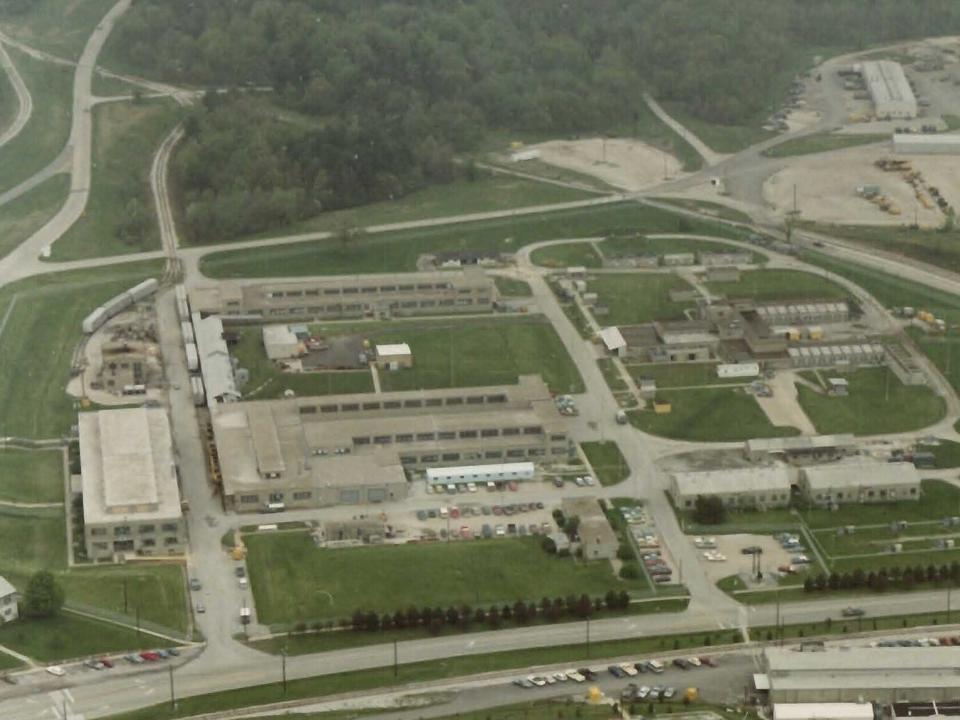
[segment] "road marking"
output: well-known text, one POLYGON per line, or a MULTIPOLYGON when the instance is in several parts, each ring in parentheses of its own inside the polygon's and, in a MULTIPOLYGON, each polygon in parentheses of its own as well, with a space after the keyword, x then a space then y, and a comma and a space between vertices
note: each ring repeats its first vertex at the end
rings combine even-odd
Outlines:
POLYGON ((74 703, 74 699, 69 689, 65 689, 64 688, 63 693, 67 698, 71 704, 74 703))

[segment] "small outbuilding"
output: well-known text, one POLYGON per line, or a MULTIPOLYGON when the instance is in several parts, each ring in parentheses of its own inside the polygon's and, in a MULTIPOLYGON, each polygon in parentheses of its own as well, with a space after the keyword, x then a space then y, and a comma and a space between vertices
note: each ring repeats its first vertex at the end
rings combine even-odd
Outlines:
POLYGON ((376 345, 375 349, 376 359, 376 364, 379 369, 390 370, 395 370, 407 368, 411 368, 413 364, 412 353, 408 344, 404 343, 392 344, 376 345))
POLYGON ((604 328, 599 331, 599 336, 608 352, 612 355, 619 357, 625 356, 627 352, 627 343, 619 329, 614 326, 604 328))
POLYGON ((18 619, 18 603, 20 598, 20 594, 6 578, 0 576, 0 620, 4 623, 13 621, 18 619))
POLYGON ((304 348, 296 334, 287 325, 275 324, 262 327, 262 339, 267 358, 274 361, 291 359, 303 354, 304 348))

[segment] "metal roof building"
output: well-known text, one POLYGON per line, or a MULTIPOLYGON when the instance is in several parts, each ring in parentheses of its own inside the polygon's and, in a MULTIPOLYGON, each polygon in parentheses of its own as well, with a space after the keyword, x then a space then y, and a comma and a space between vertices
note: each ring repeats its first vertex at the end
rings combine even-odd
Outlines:
POLYGON ((920 496, 920 477, 912 462, 880 462, 857 458, 831 464, 807 466, 801 470, 801 487, 811 501, 821 504, 837 504, 853 502, 885 502, 905 500, 918 500, 920 496))
POLYGON ((928 135, 906 134, 894 134, 893 139, 893 148, 896 153, 905 154, 960 154, 960 134, 940 134, 928 135))
POLYGON ((791 487, 791 474, 784 465, 694 472, 680 472, 673 475, 670 492, 677 508, 692 508, 698 496, 719 496, 727 506, 736 507, 764 508, 785 507, 789 503, 791 487))
POLYGON ((907 119, 916 117, 918 113, 918 104, 901 65, 896 62, 887 60, 861 62, 857 68, 864 80, 873 102, 876 116, 881 119, 907 119))
POLYGON ((763 653, 771 687, 770 699, 773 703, 820 702, 896 702, 908 700, 941 700, 956 697, 960 694, 960 657, 953 647, 831 648, 821 652, 799 652, 793 649, 769 647, 763 653))
POLYGON ((805 436, 751 439, 745 442, 744 451, 747 458, 753 460, 760 460, 772 457, 784 457, 788 459, 811 458, 821 459, 851 454, 856 451, 857 445, 853 434, 839 434, 837 435, 805 436))
POLYGON ((862 702, 852 702, 848 703, 775 703, 773 707, 773 720, 874 720, 874 712, 872 703, 862 702))
POLYGON ((613 325, 600 330, 599 335, 607 351, 618 356, 623 355, 626 351, 627 347, 627 343, 619 329, 613 325))
POLYGON ((228 348, 223 336, 223 325, 221 319, 217 316, 202 318, 199 313, 193 313, 193 323, 202 376, 206 390, 208 408, 220 403, 237 401, 242 397, 236 387, 233 370, 228 348))

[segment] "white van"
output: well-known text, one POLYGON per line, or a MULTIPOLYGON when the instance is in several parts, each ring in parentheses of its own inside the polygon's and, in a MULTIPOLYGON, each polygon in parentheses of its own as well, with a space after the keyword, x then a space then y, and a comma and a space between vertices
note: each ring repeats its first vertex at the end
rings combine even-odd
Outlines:
POLYGON ((663 673, 665 668, 663 662, 659 660, 650 660, 647 664, 651 672, 656 673, 663 673))

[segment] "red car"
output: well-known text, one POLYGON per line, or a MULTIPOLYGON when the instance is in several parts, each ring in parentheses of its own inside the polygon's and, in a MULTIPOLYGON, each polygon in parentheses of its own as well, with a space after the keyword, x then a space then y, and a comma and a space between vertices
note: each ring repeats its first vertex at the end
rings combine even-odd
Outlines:
POLYGON ((456 507, 451 507, 449 512, 450 516, 450 517, 455 519, 460 517, 460 512, 458 508, 456 507))
POLYGON ((160 656, 157 652, 153 651, 145 651, 140 653, 140 657, 149 662, 155 662, 160 660, 160 656))
POLYGON ((713 667, 717 667, 717 663, 713 658, 706 656, 701 656, 699 659, 704 666, 713 667))
POLYGON ((103 657, 98 660, 104 667, 109 669, 114 667, 113 661, 105 657, 103 657))
POLYGON ((460 530, 461 537, 465 539, 470 539, 472 536, 471 529, 467 526, 462 526, 460 530))

